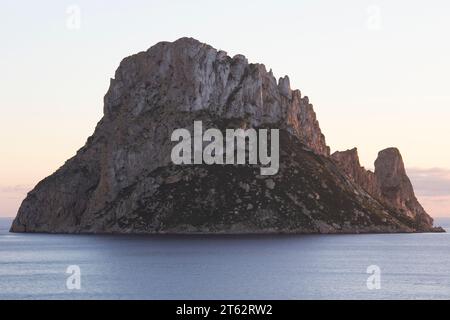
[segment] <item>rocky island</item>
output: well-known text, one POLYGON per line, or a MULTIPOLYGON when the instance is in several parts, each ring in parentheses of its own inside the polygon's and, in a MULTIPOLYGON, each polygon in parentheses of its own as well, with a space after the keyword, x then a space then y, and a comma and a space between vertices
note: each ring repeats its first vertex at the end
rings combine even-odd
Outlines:
POLYGON ((356 149, 331 154, 309 99, 298 90, 292 90, 288 77, 277 79, 264 65, 249 63, 243 55, 230 56, 192 38, 182 38, 174 42, 160 42, 146 51, 125 58, 120 64, 104 98, 104 115, 83 147, 57 171, 37 184, 23 202, 11 228, 12 232, 159 234, 170 233, 246 234, 251 233, 346 233, 425 232, 444 231, 433 226, 433 221, 418 202, 406 173, 400 152, 395 147, 381 151, 375 163, 375 172, 368 171, 361 167, 356 149), (192 129, 193 121, 200 121, 212 128, 279 128, 279 172, 272 176, 263 176, 256 165, 174 165, 170 158, 172 146, 171 133, 178 128, 192 129))

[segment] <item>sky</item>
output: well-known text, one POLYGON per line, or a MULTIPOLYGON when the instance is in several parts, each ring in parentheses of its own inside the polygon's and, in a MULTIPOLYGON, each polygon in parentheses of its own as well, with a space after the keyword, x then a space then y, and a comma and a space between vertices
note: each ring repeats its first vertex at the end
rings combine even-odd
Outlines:
POLYGON ((314 106, 323 132, 332 151, 358 147, 362 164, 370 170, 379 150, 392 146, 399 147, 419 199, 432 216, 450 216, 450 45, 450 3, 444 0, 410 1, 403 0, 389 1, 373 0, 247 1, 105 1, 39 1, 3 0, 0 4, 0 149, 0 216, 14 216, 25 195, 36 183, 56 170, 81 147, 92 133, 103 112, 103 97, 118 65, 124 57, 147 49, 159 41, 172 41, 184 36, 193 37, 231 55, 243 54, 252 62, 264 63, 278 77, 289 75, 292 87, 307 95, 314 106))

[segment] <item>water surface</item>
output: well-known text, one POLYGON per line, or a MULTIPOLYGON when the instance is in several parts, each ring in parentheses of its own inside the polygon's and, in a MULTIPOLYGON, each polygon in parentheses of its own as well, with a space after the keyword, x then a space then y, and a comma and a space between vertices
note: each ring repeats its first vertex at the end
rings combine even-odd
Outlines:
MULTIPOLYGON (((253 236, 110 236, 76 235, 15 234, 7 232, 12 219, 0 219, 0 299, 420 299, 450 299, 450 234, 398 234, 364 235, 253 236), (78 265, 81 270, 81 290, 69 290, 66 286, 66 270, 69 265, 78 265), (381 270, 381 290, 369 290, 365 282, 370 275, 365 272, 370 265, 378 265, 381 270)), ((449 226, 450 220, 439 220, 444 227, 449 226)))

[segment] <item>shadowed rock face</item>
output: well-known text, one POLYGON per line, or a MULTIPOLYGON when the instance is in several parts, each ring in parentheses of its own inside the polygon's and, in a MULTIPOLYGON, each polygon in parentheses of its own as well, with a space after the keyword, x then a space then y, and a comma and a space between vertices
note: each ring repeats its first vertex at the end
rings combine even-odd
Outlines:
POLYGON ((300 91, 291 89, 288 77, 277 80, 262 64, 250 64, 242 54, 232 57, 194 39, 183 38, 172 43, 162 42, 145 51, 129 57, 121 62, 104 100, 104 115, 92 135, 78 152, 53 174, 40 182, 23 202, 10 230, 17 232, 122 233, 261 233, 413 232, 431 230, 432 220, 423 219, 423 223, 417 225, 415 216, 398 209, 411 207, 411 201, 406 201, 407 185, 393 178, 389 170, 400 171, 396 161, 388 153, 379 173, 386 177, 380 188, 362 183, 365 176, 363 169, 354 167, 342 168, 331 159, 312 106, 307 97, 302 97, 300 91), (247 165, 190 165, 176 166, 171 163, 170 156, 173 145, 170 138, 174 129, 186 128, 192 132, 194 120, 202 120, 204 128, 280 128, 280 172, 274 176, 259 176, 259 167, 247 165), (380 202, 373 192, 378 189, 382 197, 390 193, 390 187, 398 191, 389 202, 380 202), (355 175, 349 174, 346 169, 354 170, 355 175))
POLYGON ((397 214, 408 218, 413 221, 416 228, 425 230, 429 227, 432 231, 433 220, 425 211, 416 198, 414 192, 413 187, 406 173, 402 157, 398 149, 394 148, 390 148, 380 151, 375 162, 375 173, 365 169, 360 165, 357 149, 333 153, 332 158, 345 173, 357 184, 370 194, 374 198, 397 214))

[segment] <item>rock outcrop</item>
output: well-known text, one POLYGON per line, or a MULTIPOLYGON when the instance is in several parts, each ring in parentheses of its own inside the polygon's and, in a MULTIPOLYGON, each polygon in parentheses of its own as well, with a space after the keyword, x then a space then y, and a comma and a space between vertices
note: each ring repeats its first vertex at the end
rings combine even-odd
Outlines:
POLYGON ((356 148, 346 151, 333 153, 332 158, 338 165, 353 181, 386 207, 390 208, 399 219, 411 220, 411 224, 418 229, 442 231, 443 230, 432 228, 433 220, 425 211, 418 201, 414 193, 413 187, 407 175, 401 154, 397 148, 390 148, 380 151, 375 162, 375 172, 366 169, 360 165, 359 157, 356 148))
POLYGON ((389 176, 389 169, 399 172, 398 163, 386 155, 379 172, 385 177, 380 188, 363 184, 365 173, 352 165, 347 169, 356 171, 352 175, 332 159, 309 99, 296 90, 291 90, 288 76, 277 80, 262 64, 251 64, 242 54, 232 57, 194 39, 183 38, 171 43, 162 41, 146 51, 126 58, 121 62, 104 100, 104 115, 92 135, 78 152, 53 174, 40 182, 28 195, 22 204, 11 228, 12 232, 93 233, 304 233, 410 232, 431 230, 433 221, 424 219, 420 225, 409 213, 422 214, 417 211, 401 211, 415 205, 404 195, 409 191, 403 180, 389 176), (180 128, 192 129, 194 120, 201 120, 206 128, 280 128, 280 170, 276 176, 260 176, 256 165, 174 165, 169 157, 174 144, 170 138, 173 130, 180 128), (390 197, 391 201, 380 202, 373 190, 380 190, 380 197, 390 197), (389 195, 390 188, 395 188, 395 195, 389 195))
POLYGON ((357 149, 356 148, 341 152, 336 152, 332 154, 333 160, 337 163, 344 173, 351 177, 356 184, 360 186, 372 196, 377 199, 379 199, 381 195, 380 188, 376 177, 374 173, 366 169, 360 165, 360 163, 357 149))

